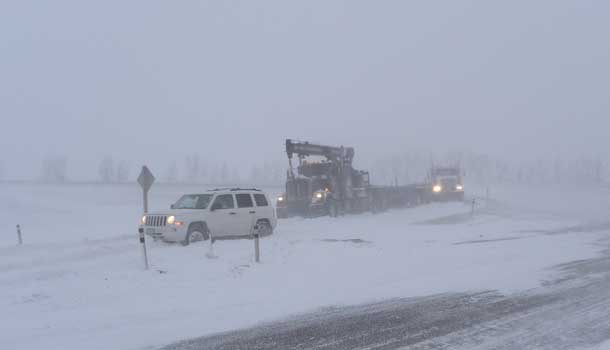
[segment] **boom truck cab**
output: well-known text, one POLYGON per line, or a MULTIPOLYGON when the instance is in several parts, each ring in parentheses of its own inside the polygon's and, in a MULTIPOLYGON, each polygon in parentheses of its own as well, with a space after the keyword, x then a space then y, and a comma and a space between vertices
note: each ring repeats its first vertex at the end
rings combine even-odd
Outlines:
POLYGON ((287 175, 285 192, 278 197, 276 205, 278 217, 283 218, 297 215, 308 217, 328 215, 335 216, 346 212, 361 211, 367 210, 370 206, 370 197, 367 190, 370 186, 368 172, 353 169, 352 162, 355 153, 352 147, 338 147, 319 145, 306 142, 300 142, 287 139, 285 145, 289 163, 287 175), (295 154, 298 160, 295 174, 292 161, 295 154), (309 157, 316 157, 320 159, 314 159, 309 157))
POLYGON ((431 192, 432 200, 439 201, 445 201, 449 200, 462 201, 464 200, 464 191, 463 178, 460 166, 448 166, 442 167, 432 166, 428 175, 431 188, 431 192))

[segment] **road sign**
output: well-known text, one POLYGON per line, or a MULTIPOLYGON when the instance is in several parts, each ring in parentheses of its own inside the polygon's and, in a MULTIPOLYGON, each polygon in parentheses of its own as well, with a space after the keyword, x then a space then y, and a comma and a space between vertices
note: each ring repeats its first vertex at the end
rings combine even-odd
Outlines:
MULTIPOLYGON (((148 166, 143 166, 140 174, 137 179, 137 181, 140 185, 143 191, 143 204, 144 214, 148 213, 148 192, 155 180, 155 178, 152 173, 147 167, 148 166)), ((143 227, 139 227, 139 239, 142 246, 145 268, 147 271, 149 268, 145 235, 143 227)))
POLYGON ((145 192, 148 192, 155 180, 155 178, 150 170, 145 166, 143 166, 140 174, 137 179, 137 181, 145 192))

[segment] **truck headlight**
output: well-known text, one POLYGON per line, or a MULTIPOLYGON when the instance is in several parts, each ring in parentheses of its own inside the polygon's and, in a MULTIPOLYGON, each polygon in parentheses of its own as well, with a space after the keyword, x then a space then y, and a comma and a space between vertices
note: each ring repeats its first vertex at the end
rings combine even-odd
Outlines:
POLYGON ((166 223, 167 221, 167 224, 171 225, 174 224, 175 220, 175 216, 171 215, 172 216, 168 216, 166 223))
POLYGON ((146 215, 144 215, 143 217, 142 215, 141 221, 142 225, 145 225, 146 223, 146 215))
POLYGON ((442 191, 442 186, 440 185, 434 185, 433 188, 433 192, 436 192, 437 193, 442 191))
POLYGON ((463 190, 463 186, 461 185, 457 185, 456 188, 456 190, 461 190, 459 191, 463 190))
POLYGON ((312 203, 314 203, 322 201, 324 197, 324 192, 317 191, 319 192, 315 192, 312 197, 312 203))
POLYGON ((284 197, 283 196, 279 196, 277 199, 278 202, 280 202, 284 201, 284 197))

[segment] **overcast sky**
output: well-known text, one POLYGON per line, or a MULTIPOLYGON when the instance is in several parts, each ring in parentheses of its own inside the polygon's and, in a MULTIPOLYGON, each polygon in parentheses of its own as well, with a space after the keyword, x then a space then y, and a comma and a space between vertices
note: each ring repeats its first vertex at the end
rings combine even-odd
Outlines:
POLYGON ((356 158, 368 159, 408 151, 465 150, 513 158, 543 155, 610 154, 610 3, 606 1, 276 1, 51 1, 3 0, 0 4, 0 158, 11 177, 36 177, 40 171, 40 160, 47 155, 67 155, 71 177, 96 178, 98 161, 105 155, 165 170, 172 157, 182 163, 185 156, 196 152, 207 159, 246 163, 283 158, 283 142, 286 137, 356 147, 356 158))

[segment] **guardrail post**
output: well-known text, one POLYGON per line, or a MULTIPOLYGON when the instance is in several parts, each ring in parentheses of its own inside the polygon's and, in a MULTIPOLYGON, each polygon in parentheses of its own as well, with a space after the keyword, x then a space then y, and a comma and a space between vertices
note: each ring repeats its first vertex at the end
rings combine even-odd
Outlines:
POLYGON ((254 240, 255 258, 255 262, 260 263, 260 254, 259 233, 254 233, 254 240))
POLYGON ((212 259, 217 258, 217 257, 214 253, 213 246, 215 242, 215 240, 211 232, 209 234, 209 249, 207 254, 206 252, 206 257, 212 259))
POLYGON ((255 262, 259 263, 260 261, 260 249, 259 240, 260 236, 258 232, 256 230, 256 222, 254 217, 253 216, 251 223, 251 229, 250 234, 254 241, 255 258, 255 262))
POLYGON ((472 203, 471 213, 471 217, 475 216, 474 215, 475 209, 476 200, 477 199, 473 198, 472 203))
POLYGON ((21 245, 23 244, 21 228, 19 224, 17 225, 16 226, 18 240, 18 244, 21 245))
POLYGON ((149 264, 148 261, 146 243, 144 231, 144 228, 139 228, 139 240, 142 246, 145 269, 146 270, 150 269, 149 268, 149 264))

